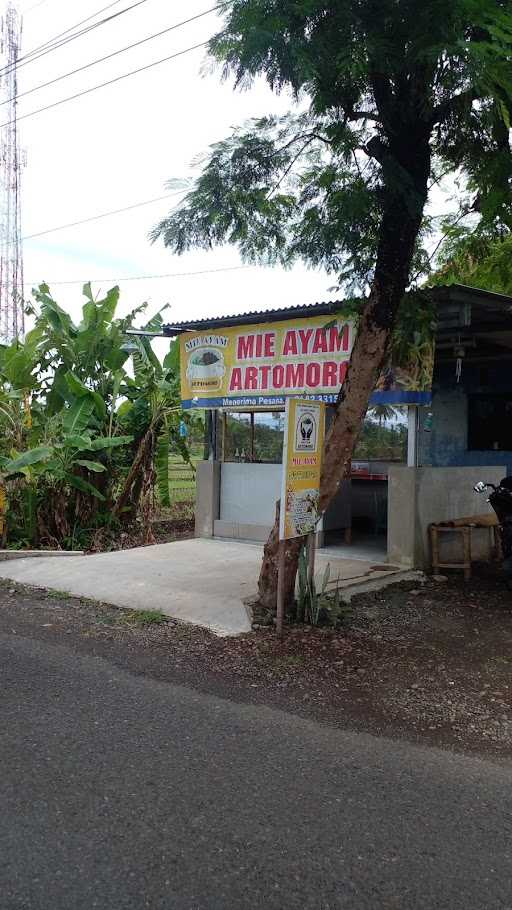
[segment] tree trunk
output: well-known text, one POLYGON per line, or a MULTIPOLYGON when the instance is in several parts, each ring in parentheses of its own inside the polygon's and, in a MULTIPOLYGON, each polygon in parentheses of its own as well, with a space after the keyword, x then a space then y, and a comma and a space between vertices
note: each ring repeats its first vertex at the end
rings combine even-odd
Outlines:
POLYGON ((120 517, 124 509, 129 505, 135 509, 138 503, 143 483, 144 474, 152 460, 154 450, 155 434, 155 429, 152 423, 139 443, 139 445, 136 456, 129 471, 122 489, 112 511, 113 516, 120 517))
MULTIPOLYGON (((388 192, 381 224, 377 263, 369 297, 364 307, 352 353, 346 380, 337 401, 335 415, 326 438, 320 490, 320 510, 324 511, 350 470, 351 459, 373 391, 386 356, 397 312, 408 283, 412 259, 427 196, 427 183, 430 162, 428 152, 422 156, 416 151, 420 165, 415 182, 419 200, 413 212, 402 195, 388 192)), ((276 608, 279 529, 279 506, 278 502, 275 523, 264 549, 264 555, 258 583, 260 603, 268 610, 276 608)), ((305 537, 287 541, 285 565, 285 596, 287 604, 293 600, 299 553, 305 537)))

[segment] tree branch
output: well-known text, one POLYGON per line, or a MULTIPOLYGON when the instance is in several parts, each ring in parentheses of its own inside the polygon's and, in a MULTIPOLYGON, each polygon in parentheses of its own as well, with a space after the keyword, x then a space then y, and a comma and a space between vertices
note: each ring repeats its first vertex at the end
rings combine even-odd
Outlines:
POLYGON ((361 170, 358 159, 357 158, 356 150, 352 149, 352 154, 360 179, 363 180, 363 176, 361 170))
POLYGON ((332 145, 332 141, 318 133, 314 132, 299 133, 283 146, 273 151, 267 158, 269 159, 282 152, 301 139, 307 138, 308 140, 307 144, 314 139, 316 139, 328 145, 332 145))
POLYGON ((295 163, 300 157, 307 147, 313 140, 314 136, 311 136, 306 142, 299 150, 293 158, 277 182, 269 191, 266 196, 267 201, 275 193, 292 169, 295 163))
MULTIPOLYGON (((428 258, 424 268, 420 269, 410 280, 410 284, 414 283, 421 275, 425 270, 425 268, 431 264, 440 248, 446 239, 446 235, 443 234, 431 253, 428 258)), ((452 223, 452 227, 456 225, 465 217, 470 213, 465 208, 452 223)))
POLYGON ((346 120, 349 121, 366 120, 370 120, 376 122, 381 122, 381 117, 377 114, 373 112, 363 111, 356 111, 352 110, 345 113, 346 120))
POLYGON ((450 114, 458 111, 462 111, 466 105, 471 105, 472 101, 479 96, 473 87, 439 104, 434 110, 430 122, 431 128, 439 124, 443 123, 450 114))
POLYGON ((363 149, 368 157, 376 159, 382 166, 390 153, 387 147, 378 136, 372 136, 363 149))
POLYGON ((384 128, 388 128, 392 117, 392 112, 395 106, 395 101, 390 80, 387 76, 377 71, 372 69, 370 75, 375 101, 379 115, 379 119, 384 128))

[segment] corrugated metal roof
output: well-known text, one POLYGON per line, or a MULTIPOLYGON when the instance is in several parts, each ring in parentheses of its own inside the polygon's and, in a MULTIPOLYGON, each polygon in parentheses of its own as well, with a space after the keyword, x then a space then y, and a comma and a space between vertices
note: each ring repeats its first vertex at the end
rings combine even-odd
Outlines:
POLYGON ((330 315, 339 311, 343 305, 343 301, 336 300, 303 305, 298 305, 272 310, 260 310, 216 317, 209 317, 196 320, 175 322, 164 326, 164 330, 167 335, 174 336, 191 330, 195 331, 205 328, 212 328, 256 324, 267 322, 275 322, 304 316, 325 315, 330 315))
MULTIPOLYGON (((318 315, 332 315, 343 309, 344 300, 335 300, 268 310, 260 310, 228 315, 176 322, 163 327, 164 333, 171 338, 186 332, 233 326, 277 322, 304 316, 308 317, 318 315)), ((512 297, 497 293, 458 284, 448 286, 440 286, 426 290, 441 306, 443 310, 450 304, 467 303, 477 307, 490 307, 499 311, 507 310, 507 316, 512 310, 512 297)))

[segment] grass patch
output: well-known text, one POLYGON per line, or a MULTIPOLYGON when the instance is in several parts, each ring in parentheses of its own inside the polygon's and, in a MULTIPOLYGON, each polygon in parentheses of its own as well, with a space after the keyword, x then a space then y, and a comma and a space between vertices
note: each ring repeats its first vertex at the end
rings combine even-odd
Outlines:
POLYGON ((134 610, 123 614, 122 621, 128 624, 142 627, 150 625, 158 625, 167 623, 169 618, 166 615, 160 611, 146 610, 134 610))
POLYGON ((176 504, 180 504, 184 503, 192 505, 195 503, 195 487, 183 488, 184 487, 174 488, 170 484, 170 491, 171 501, 176 504))
POLYGON ((279 669, 296 668, 304 666, 305 660, 302 655, 287 655, 275 659, 273 663, 275 667, 279 669))
POLYGON ((50 589, 45 589, 46 596, 57 600, 66 600, 72 597, 71 593, 64 591, 56 589, 50 589))

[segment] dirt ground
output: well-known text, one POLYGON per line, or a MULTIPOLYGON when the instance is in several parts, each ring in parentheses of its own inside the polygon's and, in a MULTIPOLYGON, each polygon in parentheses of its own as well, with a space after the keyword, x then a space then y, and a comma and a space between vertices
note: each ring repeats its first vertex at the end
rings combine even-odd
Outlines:
POLYGON ((79 651, 98 654, 134 672, 179 682, 244 702, 264 703, 356 729, 498 757, 512 756, 512 597, 496 574, 483 570, 466 585, 457 574, 444 581, 427 580, 423 585, 407 583, 355 598, 349 628, 337 631, 290 626, 282 643, 277 641, 273 628, 261 629, 236 638, 218 638, 205 630, 150 615, 145 616, 52 592, 47 593, 0 581, 0 632, 52 640, 79 651))
POLYGON ((172 510, 160 510, 151 523, 151 533, 149 537, 140 523, 135 523, 121 532, 117 529, 112 531, 106 528, 98 530, 93 536, 91 544, 87 550, 88 553, 109 552, 156 544, 167 543, 177 540, 190 538, 194 536, 194 514, 189 503, 175 503, 172 510))

